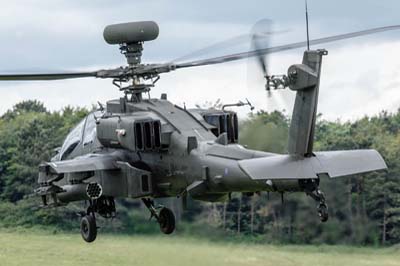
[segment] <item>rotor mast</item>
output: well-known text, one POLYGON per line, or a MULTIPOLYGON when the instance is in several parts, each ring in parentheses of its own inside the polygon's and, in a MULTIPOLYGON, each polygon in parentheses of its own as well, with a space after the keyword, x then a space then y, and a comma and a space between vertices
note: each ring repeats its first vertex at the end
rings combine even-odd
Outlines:
POLYGON ((124 54, 127 60, 128 65, 131 67, 133 67, 141 63, 141 58, 143 49, 143 45, 142 42, 137 42, 139 43, 124 44, 120 44, 120 48, 121 54, 124 54))
MULTIPOLYGON (((125 98, 128 98, 128 95, 131 95, 131 100, 138 102, 142 100, 142 93, 149 91, 152 84, 145 84, 141 77, 133 74, 130 78, 129 76, 127 81, 125 78, 117 78, 113 80, 113 84, 117 86, 119 89, 125 93, 125 98), (126 86, 122 86, 122 82, 130 82, 132 83, 126 86)), ((126 58, 128 66, 129 72, 133 73, 136 68, 140 67, 143 48, 143 42, 138 42, 136 43, 128 43, 120 44, 120 51, 126 58)))

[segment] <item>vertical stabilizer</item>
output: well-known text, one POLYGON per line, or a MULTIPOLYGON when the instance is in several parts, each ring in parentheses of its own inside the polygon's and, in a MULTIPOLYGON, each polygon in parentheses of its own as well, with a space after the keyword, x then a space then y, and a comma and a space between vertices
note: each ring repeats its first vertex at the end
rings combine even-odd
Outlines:
POLYGON ((319 84, 321 70, 322 56, 327 54, 327 50, 308 50, 304 52, 303 61, 302 65, 294 65, 289 68, 289 75, 295 74, 294 82, 290 85, 290 89, 297 91, 289 133, 288 153, 294 155, 308 157, 312 155, 314 134, 317 111, 319 84))

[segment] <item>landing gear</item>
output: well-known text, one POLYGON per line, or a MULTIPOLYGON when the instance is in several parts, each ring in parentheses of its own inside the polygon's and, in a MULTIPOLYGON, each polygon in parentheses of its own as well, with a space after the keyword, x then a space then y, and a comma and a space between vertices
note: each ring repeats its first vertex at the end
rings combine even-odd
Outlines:
MULTIPOLYGON (((90 243, 96 240, 98 228, 96 224, 96 214, 97 214, 105 218, 114 218, 116 214, 115 203, 113 197, 100 197, 99 199, 91 200, 89 201, 89 205, 86 212, 81 213, 81 218, 80 229, 81 235, 84 241, 90 243)), ((165 234, 171 234, 175 229, 175 217, 172 211, 168 208, 164 207, 156 208, 152 199, 146 198, 142 198, 142 200, 151 213, 151 217, 149 218, 155 217, 160 226, 160 230, 165 234)))
POLYGON ((321 222, 325 222, 328 220, 329 216, 328 211, 328 207, 325 200, 325 197, 322 191, 321 192, 318 188, 311 192, 305 192, 316 201, 318 202, 317 211, 318 211, 318 215, 320 219, 321 222))
POLYGON ((94 215, 86 215, 82 217, 80 225, 80 229, 81 235, 84 240, 89 243, 93 242, 96 239, 97 235, 97 229, 96 220, 94 215))
POLYGON ((97 236, 97 230, 98 228, 96 222, 96 213, 105 218, 114 218, 116 215, 115 203, 113 197, 100 197, 99 199, 91 200, 89 201, 89 205, 86 211, 82 216, 80 225, 80 229, 81 235, 84 240, 89 243, 93 242, 97 236))
POLYGON ((170 209, 164 207, 160 210, 158 222, 160 226, 160 230, 165 234, 171 234, 175 229, 175 217, 173 213, 170 209))
POLYGON ((171 234, 175 229, 175 217, 173 213, 169 208, 163 207, 161 208, 159 212, 157 212, 157 210, 154 206, 154 201, 150 199, 146 198, 142 198, 142 200, 145 205, 149 210, 151 214, 150 218, 155 217, 155 218, 159 224, 160 228, 161 231, 165 234, 171 234))
POLYGON ((300 180, 300 186, 303 188, 307 195, 314 199, 314 200, 318 202, 317 211, 321 222, 325 222, 329 219, 328 208, 324 194, 319 188, 319 180, 317 179, 308 179, 306 180, 300 180))
POLYGON ((327 205, 324 203, 320 203, 317 208, 319 217, 320 217, 321 222, 326 222, 328 219, 329 218, 328 209, 327 205))

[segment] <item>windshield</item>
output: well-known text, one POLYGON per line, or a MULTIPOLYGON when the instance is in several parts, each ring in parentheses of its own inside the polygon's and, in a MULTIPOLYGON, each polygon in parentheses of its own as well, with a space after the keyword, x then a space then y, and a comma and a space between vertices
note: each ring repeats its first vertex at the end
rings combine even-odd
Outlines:
POLYGON ((65 159, 75 148, 81 141, 82 137, 82 133, 85 122, 85 118, 68 134, 64 142, 60 152, 61 156, 61 160, 65 159))
POLYGON ((99 111, 95 111, 97 112, 92 113, 87 116, 87 119, 85 125, 83 140, 83 145, 90 144, 88 143, 93 143, 95 140, 97 135, 96 132, 97 134, 96 128, 97 130, 96 123, 96 118, 101 116, 103 114, 99 111))

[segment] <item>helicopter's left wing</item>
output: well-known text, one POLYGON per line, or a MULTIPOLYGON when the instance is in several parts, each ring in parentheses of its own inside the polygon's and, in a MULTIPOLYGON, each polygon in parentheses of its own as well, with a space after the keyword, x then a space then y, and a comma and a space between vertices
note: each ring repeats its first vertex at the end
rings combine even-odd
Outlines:
POLYGON ((375 150, 350 150, 348 151, 333 151, 315 152, 313 157, 299 157, 291 155, 278 155, 274 156, 243 160, 239 161, 239 165, 244 172, 252 179, 264 180, 269 179, 315 179, 322 175, 327 175, 332 178, 386 169, 388 169, 381 155, 375 150))
POLYGON ((120 161, 120 157, 112 154, 88 154, 90 155, 80 156, 70 160, 57 161, 44 163, 42 166, 46 166, 50 167, 51 172, 58 174, 67 173, 82 172, 86 172, 100 170, 106 170, 119 169, 117 162, 120 161))

